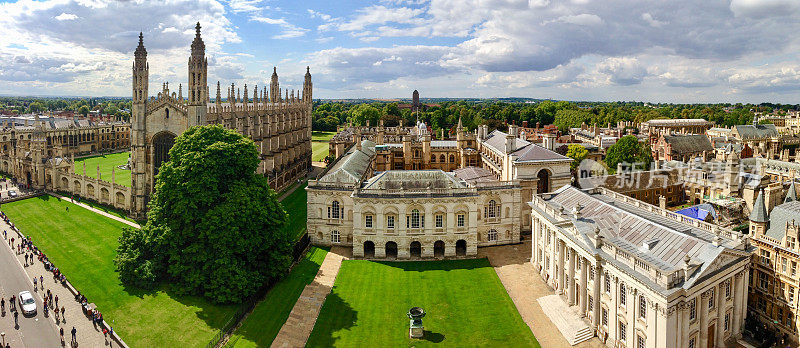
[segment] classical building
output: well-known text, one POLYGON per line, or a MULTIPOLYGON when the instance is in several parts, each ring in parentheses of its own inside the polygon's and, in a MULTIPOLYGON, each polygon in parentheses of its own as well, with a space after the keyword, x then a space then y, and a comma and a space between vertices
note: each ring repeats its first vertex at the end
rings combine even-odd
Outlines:
MULTIPOLYGON (((94 122, 87 120, 71 120, 51 118, 41 118, 36 115, 29 119, 17 117, 13 118, 0 118, 0 123, 3 127, 0 131, 0 171, 17 178, 19 182, 34 188, 53 189, 53 181, 46 181, 45 171, 54 169, 45 163, 56 163, 73 157, 128 149, 130 145, 130 125, 122 122, 94 122), (42 169, 36 169, 38 163, 32 159, 36 156, 40 156, 40 162, 44 162, 42 169), (41 148, 36 147, 41 142, 41 148), (41 151, 38 155, 35 151, 41 151)), ((63 163, 69 165, 71 160, 63 163)))
POLYGON ((601 187, 584 191, 571 186, 565 186, 553 192, 536 196, 531 203, 533 224, 532 263, 543 279, 569 305, 574 307, 588 327, 609 347, 693 347, 722 347, 741 336, 747 307, 750 254, 747 238, 736 232, 670 212, 601 187))
POLYGON ((341 157, 317 180, 310 180, 308 184, 308 230, 312 243, 319 245, 340 245, 352 247, 354 257, 386 258, 433 257, 475 255, 478 247, 519 242, 522 204, 520 185, 512 181, 500 182, 487 169, 468 167, 449 172, 438 169, 375 171, 376 144, 368 140, 362 140, 341 157))
POLYGON ((800 275, 797 270, 800 259, 800 203, 797 198, 796 185, 792 182, 783 204, 777 205, 769 212, 765 203, 764 193, 759 193, 753 210, 750 216, 750 234, 756 250, 753 255, 753 269, 750 281, 750 293, 749 310, 750 316, 772 331, 774 337, 782 337, 789 340, 786 344, 798 345, 798 315, 800 311, 798 304, 800 289, 800 275))
POLYGON ((280 190, 305 175, 311 164, 311 130, 312 86, 310 72, 306 71, 302 93, 287 90, 283 94, 280 88, 276 71, 272 74, 269 90, 255 86, 250 93, 246 84, 242 92, 233 85, 227 91, 227 99, 223 103, 219 81, 217 85, 215 101, 211 102, 207 82, 207 72, 208 64, 198 22, 188 62, 188 77, 187 99, 183 98, 181 85, 177 93, 169 91, 169 86, 165 82, 156 97, 148 97, 149 67, 141 33, 133 65, 131 149, 132 162, 133 214, 141 217, 145 212, 148 199, 153 189, 154 179, 160 165, 168 159, 168 153, 176 137, 192 126, 218 124, 237 131, 253 140, 260 152, 261 162, 257 171, 268 178, 271 187, 280 190))
POLYGON ((600 180, 601 186, 616 192, 644 202, 664 208, 671 206, 682 204, 686 199, 684 192, 684 184, 683 179, 677 169, 662 169, 658 170, 629 172, 624 172, 614 175, 610 175, 600 180))

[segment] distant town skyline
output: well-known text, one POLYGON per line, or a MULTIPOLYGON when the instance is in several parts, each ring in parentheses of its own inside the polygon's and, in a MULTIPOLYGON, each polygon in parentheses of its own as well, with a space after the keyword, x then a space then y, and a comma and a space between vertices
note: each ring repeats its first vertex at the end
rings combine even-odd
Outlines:
POLYGON ((69 96, 131 96, 131 65, 139 31, 143 32, 151 67, 150 90, 153 94, 163 82, 186 85, 186 65, 195 22, 200 21, 209 59, 209 83, 265 86, 275 65, 283 88, 301 89, 306 65, 314 77, 315 99, 408 98, 416 88, 423 98, 479 98, 512 97, 568 100, 697 103, 707 102, 800 103, 800 39, 795 34, 800 28, 800 3, 792 0, 744 0, 641 2, 628 0, 516 1, 489 1, 403 0, 329 2, 323 1, 294 2, 247 0, 179 0, 167 2, 117 2, 98 0, 0 1, 0 62, 0 95, 69 96))

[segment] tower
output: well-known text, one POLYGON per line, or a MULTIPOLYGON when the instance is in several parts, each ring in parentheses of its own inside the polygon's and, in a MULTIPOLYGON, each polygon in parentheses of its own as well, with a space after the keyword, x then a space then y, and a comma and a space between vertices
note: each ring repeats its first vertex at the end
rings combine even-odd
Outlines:
POLYGON ((133 81, 133 93, 131 113, 131 157, 130 161, 131 165, 132 184, 131 209, 135 217, 140 218, 144 217, 146 206, 147 187, 146 176, 146 150, 145 146, 146 130, 146 108, 148 95, 149 73, 149 66, 147 62, 147 53, 143 43, 143 36, 140 32, 139 39, 139 43, 134 54, 134 61, 132 71, 133 81))
POLYGON ((45 158, 46 146, 46 134, 44 131, 44 125, 42 121, 40 121, 38 114, 35 114, 34 128, 30 145, 33 164, 32 168, 33 172, 31 173, 26 173, 27 179, 27 183, 30 187, 40 189, 44 188, 45 178, 43 158, 45 158))
MULTIPOLYGON (((277 72, 276 71, 276 67, 274 67, 273 73, 271 77, 270 90, 269 95, 270 93, 271 102, 275 103, 280 101, 280 92, 277 72)), ((310 74, 309 77, 310 79, 310 74)))
POLYGON ((200 125, 206 124, 207 103, 209 99, 207 81, 207 59, 205 56, 205 46, 200 33, 201 26, 199 22, 195 26, 196 31, 196 35, 191 45, 191 53, 188 64, 189 89, 188 94, 188 123, 190 127, 200 125))
POLYGON ((762 189, 759 193, 757 198, 753 206, 752 212, 749 217, 750 223, 750 229, 749 233, 751 237, 757 237, 764 234, 768 227, 769 220, 769 216, 767 212, 764 200, 764 193, 762 189))
POLYGON ((303 100, 307 102, 312 102, 312 84, 310 71, 310 67, 307 66, 307 70, 305 76, 303 87, 303 100))

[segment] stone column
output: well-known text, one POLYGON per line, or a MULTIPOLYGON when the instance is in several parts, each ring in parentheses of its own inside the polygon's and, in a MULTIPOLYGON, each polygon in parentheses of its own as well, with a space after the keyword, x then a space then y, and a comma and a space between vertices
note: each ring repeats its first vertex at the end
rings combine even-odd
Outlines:
POLYGON ((532 231, 531 235, 532 239, 531 262, 535 267, 540 266, 538 260, 539 241, 537 227, 538 229, 538 220, 532 217, 531 216, 532 222, 532 231))
POLYGON ((431 242, 425 243, 421 241, 421 257, 426 258, 433 258, 434 256, 434 242, 431 242))
POLYGON ((453 243, 447 243, 446 241, 445 246, 445 250, 444 250, 446 258, 447 257, 451 257, 456 255, 456 251, 455 244, 453 243))
POLYGON ((558 258, 558 294, 564 294, 565 284, 565 250, 566 250, 564 242, 558 239, 558 245, 559 249, 558 258))
POLYGON ((579 283, 581 287, 581 290, 578 295, 578 303, 580 310, 581 317, 586 317, 586 310, 587 306, 586 301, 586 297, 588 289, 587 272, 587 260, 581 257, 580 260, 580 268, 579 283))
MULTIPOLYGON (((717 295, 714 297, 715 303, 715 308, 717 312, 717 324, 715 327, 716 330, 714 346, 720 347, 724 346, 724 313, 725 315, 724 309, 726 301, 724 296, 724 292, 718 284, 715 291, 717 295)), ((724 279, 722 283, 719 284, 724 284, 724 279)), ((734 313, 731 314, 733 317, 734 313)))
POLYGON ((699 326, 700 331, 699 338, 700 342, 699 347, 708 347, 708 310, 707 305, 709 293, 706 291, 699 296, 698 300, 697 309, 698 311, 697 315, 697 319, 695 319, 699 321, 699 326))
POLYGON ((590 271, 594 273, 593 290, 592 288, 593 294, 592 303, 588 304, 592 307, 592 325, 593 329, 597 329, 601 325, 600 300, 601 292, 600 285, 602 282, 600 278, 602 271, 602 267, 593 265, 591 265, 590 271))
POLYGON ((571 306, 576 303, 575 298, 576 293, 575 284, 575 269, 576 255, 575 250, 570 248, 568 263, 568 270, 567 275, 568 273, 567 281, 569 285, 568 290, 568 304, 571 306))

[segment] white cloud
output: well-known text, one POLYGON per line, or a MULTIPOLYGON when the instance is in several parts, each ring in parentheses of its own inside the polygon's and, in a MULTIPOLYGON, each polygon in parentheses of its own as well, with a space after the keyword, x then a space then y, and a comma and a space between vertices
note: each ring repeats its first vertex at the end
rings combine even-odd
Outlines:
POLYGON ((271 38, 278 39, 283 39, 294 38, 302 36, 306 34, 310 30, 303 28, 299 27, 292 24, 282 18, 277 19, 258 15, 250 16, 250 20, 267 24, 279 26, 282 29, 281 33, 275 35, 271 38))
POLYGON ((269 8, 270 7, 264 6, 266 7, 258 6, 264 1, 260 0, 229 0, 228 4, 232 11, 236 13, 245 12, 254 12, 269 8))
POLYGON ((78 18, 76 15, 62 12, 62 13, 54 18, 57 20, 62 21, 69 20, 73 20, 78 18))
POLYGON ((612 83, 619 85, 632 85, 641 83, 644 78, 647 74, 647 69, 639 62, 637 58, 631 57, 610 57, 597 65, 597 71, 608 76, 608 80, 612 83))
POLYGON ((643 13, 641 17, 641 18, 651 26, 654 27, 661 27, 667 23, 665 22, 659 21, 654 18, 653 17, 650 13, 643 13))
POLYGON ((603 23, 602 19, 598 16, 593 14, 587 14, 583 14, 575 15, 570 15, 558 17, 555 21, 570 24, 580 25, 587 26, 595 26, 599 25, 603 23))

